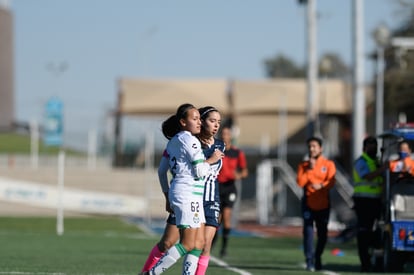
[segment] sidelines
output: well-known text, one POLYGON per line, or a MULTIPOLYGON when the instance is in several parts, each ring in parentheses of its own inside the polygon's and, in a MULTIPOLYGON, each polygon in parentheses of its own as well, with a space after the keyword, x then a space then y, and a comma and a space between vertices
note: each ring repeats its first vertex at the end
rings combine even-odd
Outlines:
POLYGON ((30 272, 26 272, 12 271, 8 271, 6 272, 0 272, 0 274, 10 274, 15 275, 13 274, 20 275, 24 275, 28 274, 29 275, 29 274, 34 275, 38 274, 39 275, 65 275, 65 273, 56 273, 40 272, 34 272, 36 273, 30 272))
MULTIPOLYGON (((28 272, 12 271, 9 271, 5 272, 0 272, 0 274, 15 275, 67 275, 66 273, 62 273, 44 272, 28 272)), ((98 275, 106 275, 105 273, 97 273, 95 274, 98 275)), ((107 275, 121 275, 123 274, 115 274, 111 273, 107 275)), ((91 275, 96 275, 92 273, 91 273, 88 274, 91 275)))
POLYGON ((252 275, 252 273, 246 271, 233 267, 232 267, 225 262, 213 256, 211 256, 210 259, 210 261, 214 262, 216 264, 221 267, 225 268, 226 269, 242 275, 252 275))
MULTIPOLYGON (((86 191, 70 188, 64 188, 63 203, 65 210, 72 210, 84 213, 100 213, 109 214, 132 215, 136 215, 140 213, 144 215, 147 210, 145 198, 118 194, 100 192, 86 191)), ((47 185, 29 181, 16 180, 8 178, 0 177, 0 200, 20 203, 56 209, 58 204, 58 193, 57 186, 47 185)))

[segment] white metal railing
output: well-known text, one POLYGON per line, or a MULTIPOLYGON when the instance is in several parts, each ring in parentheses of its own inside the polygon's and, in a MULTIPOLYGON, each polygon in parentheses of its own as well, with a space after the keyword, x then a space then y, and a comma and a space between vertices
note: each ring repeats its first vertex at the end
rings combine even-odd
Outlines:
MULTIPOLYGON (((260 224, 269 224, 269 218, 273 208, 273 199, 276 194, 277 198, 277 208, 278 214, 283 216, 286 212, 287 205, 286 186, 291 190, 296 197, 300 200, 303 195, 303 190, 297 185, 296 178, 296 173, 286 161, 279 159, 268 159, 259 163, 257 168, 256 191, 257 217, 260 224), (277 190, 274 186, 274 168, 276 168, 278 173, 279 182, 277 190)), ((339 170, 336 171, 336 182, 335 187, 339 194, 348 206, 352 207, 353 203, 352 198, 353 188, 346 176, 339 170)))
POLYGON ((278 205, 279 210, 285 211, 287 202, 284 186, 287 185, 292 191, 298 199, 301 199, 303 192, 296 182, 296 176, 294 171, 287 162, 279 159, 268 159, 260 162, 257 169, 256 192, 256 196, 258 216, 258 222, 261 224, 269 224, 269 218, 272 208, 273 198, 275 194, 273 184, 274 173, 273 168, 277 168, 283 183, 281 186, 283 188, 277 192, 279 199, 282 203, 278 205))

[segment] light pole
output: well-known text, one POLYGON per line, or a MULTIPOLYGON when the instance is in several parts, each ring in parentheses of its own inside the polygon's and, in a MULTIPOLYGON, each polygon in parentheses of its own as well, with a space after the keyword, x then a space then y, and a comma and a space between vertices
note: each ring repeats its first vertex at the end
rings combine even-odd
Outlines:
POLYGON ((303 4, 306 5, 306 28, 307 42, 306 46, 307 54, 307 87, 306 110, 306 118, 307 136, 310 137, 315 134, 315 120, 317 112, 315 106, 315 93, 318 89, 317 84, 318 73, 317 66, 317 21, 316 0, 298 0, 299 4, 303 4))
POLYGON ((380 135, 383 131, 384 121, 384 63, 384 48, 388 45, 390 36, 389 30, 383 23, 374 30, 373 35, 374 39, 376 43, 377 51, 377 64, 376 91, 376 125, 375 129, 376 131, 376 135, 380 135))
POLYGON ((326 110, 326 101, 327 83, 328 77, 331 72, 333 68, 332 60, 329 56, 325 55, 326 56, 323 56, 320 62, 319 67, 321 73, 322 85, 322 89, 319 89, 320 93, 318 93, 318 99, 316 108, 317 112, 316 117, 316 129, 317 133, 321 138, 322 136, 321 125, 321 112, 322 114, 327 111, 326 110))
POLYGON ((364 79, 364 50, 363 31, 364 27, 363 12, 363 0, 353 0, 352 3, 353 29, 353 41, 352 45, 353 51, 353 91, 352 104, 353 108, 352 113, 352 149, 351 168, 353 164, 353 160, 357 159, 362 151, 362 143, 365 133, 366 124, 365 123, 365 102, 364 79))

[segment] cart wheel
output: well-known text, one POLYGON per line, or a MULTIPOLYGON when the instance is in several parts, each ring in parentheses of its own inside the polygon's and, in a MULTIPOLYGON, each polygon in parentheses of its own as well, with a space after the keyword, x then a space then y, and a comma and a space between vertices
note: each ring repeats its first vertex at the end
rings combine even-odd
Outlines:
POLYGON ((392 247, 392 241, 388 234, 384 236, 384 247, 383 262, 383 266, 384 272, 401 272, 403 271, 404 261, 402 257, 402 255, 397 255, 399 254, 398 252, 393 250, 392 247))

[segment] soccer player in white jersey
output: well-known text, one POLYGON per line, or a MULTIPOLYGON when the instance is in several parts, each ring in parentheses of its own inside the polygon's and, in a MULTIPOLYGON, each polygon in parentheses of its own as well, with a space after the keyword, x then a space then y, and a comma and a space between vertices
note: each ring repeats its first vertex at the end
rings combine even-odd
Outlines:
POLYGON ((205 160, 199 140, 194 136, 200 133, 201 124, 199 111, 192 104, 183 104, 177 110, 176 115, 172 116, 163 123, 163 132, 170 140, 167 145, 166 152, 168 156, 169 168, 173 176, 169 190, 167 204, 171 205, 172 210, 176 217, 176 225, 180 231, 180 242, 169 249, 166 252, 150 271, 142 274, 160 274, 166 270, 176 262, 180 257, 185 256, 183 267, 183 274, 195 274, 197 267, 198 260, 204 246, 204 227, 205 219, 203 206, 204 184, 204 177, 210 173, 210 165, 218 162, 223 156, 222 152, 217 151, 209 158, 205 160), (173 132, 178 132, 171 138, 173 132))
MULTIPOLYGON (((218 217, 220 209, 217 177, 222 165, 222 161, 221 160, 211 165, 210 174, 205 178, 204 207, 206 220, 205 233, 205 245, 202 253, 199 259, 196 275, 201 275, 205 274, 209 260, 212 240, 219 225, 218 217)), ((175 216, 169 205, 168 198, 169 187, 167 174, 168 170, 168 153, 164 151, 158 170, 159 179, 162 190, 166 198, 166 211, 170 213, 162 236, 159 242, 152 249, 141 271, 142 272, 149 271, 169 248, 173 246, 179 239, 179 231, 176 225, 175 216)), ((223 152, 225 148, 224 142, 215 138, 220 126, 221 120, 221 116, 218 110, 210 106, 199 108, 200 117, 202 124, 200 133, 198 137, 201 142, 205 158, 210 158, 217 150, 223 152)), ((174 135, 174 131, 167 133, 168 129, 163 128, 164 135, 169 139, 174 135)))

